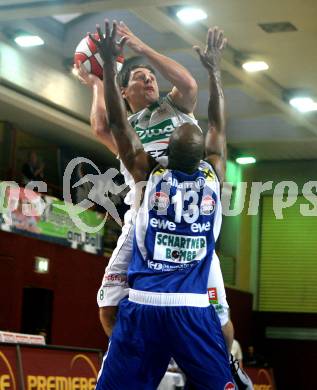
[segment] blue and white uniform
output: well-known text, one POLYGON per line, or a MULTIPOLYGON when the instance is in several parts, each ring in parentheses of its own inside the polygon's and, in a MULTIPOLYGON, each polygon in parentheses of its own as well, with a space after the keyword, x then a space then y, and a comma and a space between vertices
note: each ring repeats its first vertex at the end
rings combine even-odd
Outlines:
MULTIPOLYGON (((129 121, 139 136, 146 152, 152 155, 161 165, 167 164, 167 158, 165 154, 168 144, 170 136, 176 127, 178 127, 185 123, 192 123, 197 124, 196 119, 180 111, 173 103, 169 96, 161 99, 157 102, 130 116, 129 121)), ((128 211, 125 216, 125 223, 122 229, 122 233, 117 243, 117 246, 110 259, 104 275, 102 283, 97 296, 97 300, 99 307, 108 306, 114 306, 118 305, 119 301, 128 294, 127 273, 128 268, 131 258, 134 230, 132 214, 134 210, 134 200, 135 196, 133 179, 121 162, 121 171, 125 178, 126 183, 130 186, 131 190, 124 201, 130 205, 132 210, 128 211)), ((228 320, 228 307, 219 259, 214 251, 208 280, 208 289, 210 296, 209 302, 213 304, 223 326, 228 320)))
POLYGON ((145 189, 143 201, 136 218, 132 256, 128 274, 130 289, 128 299, 124 299, 120 302, 118 316, 100 374, 96 390, 155 390, 164 374, 172 356, 197 390, 234 390, 225 342, 222 335, 220 322, 214 308, 210 306, 207 291, 208 277, 216 240, 220 232, 221 220, 220 185, 213 168, 207 162, 201 162, 198 170, 191 175, 161 167, 156 168, 150 176, 145 189))

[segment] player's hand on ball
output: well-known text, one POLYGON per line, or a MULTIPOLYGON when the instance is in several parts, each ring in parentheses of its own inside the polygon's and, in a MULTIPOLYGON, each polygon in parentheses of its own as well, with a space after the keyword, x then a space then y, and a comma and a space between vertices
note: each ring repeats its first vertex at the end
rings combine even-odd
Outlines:
POLYGON ((108 20, 105 20, 105 35, 102 34, 101 30, 99 25, 96 26, 98 36, 98 40, 91 34, 89 34, 90 39, 94 42, 96 46, 101 57, 105 64, 111 64, 116 65, 116 58, 122 54, 123 48, 127 38, 121 38, 119 42, 116 41, 117 29, 117 22, 113 21, 112 29, 110 32, 110 25, 108 20))
POLYGON ((139 54, 143 54, 144 50, 147 46, 146 44, 133 34, 133 33, 123 21, 120 21, 119 25, 117 27, 117 32, 121 39, 125 39, 125 41, 128 47, 134 51, 134 52, 139 54))
POLYGON ((223 31, 217 27, 209 28, 206 39, 206 45, 203 53, 199 46, 193 46, 194 50, 198 53, 200 60, 203 66, 208 70, 214 71, 219 69, 221 59, 223 51, 226 46, 227 42, 227 38, 224 37, 223 31))
POLYGON ((74 64, 74 73, 75 75, 82 84, 87 85, 90 87, 92 87, 97 83, 101 83, 101 81, 98 77, 91 73, 88 73, 85 67, 82 63, 78 63, 80 64, 74 64))

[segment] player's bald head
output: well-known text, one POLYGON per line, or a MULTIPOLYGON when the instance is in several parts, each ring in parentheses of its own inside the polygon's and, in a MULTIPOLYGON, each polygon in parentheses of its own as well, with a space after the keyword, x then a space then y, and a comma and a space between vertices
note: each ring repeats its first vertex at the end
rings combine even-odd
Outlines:
POLYGON ((176 169, 188 173, 192 173, 198 168, 200 160, 204 157, 204 137, 202 131, 197 125, 186 123, 176 128, 170 137, 168 150, 169 160, 169 167, 172 169, 176 169))

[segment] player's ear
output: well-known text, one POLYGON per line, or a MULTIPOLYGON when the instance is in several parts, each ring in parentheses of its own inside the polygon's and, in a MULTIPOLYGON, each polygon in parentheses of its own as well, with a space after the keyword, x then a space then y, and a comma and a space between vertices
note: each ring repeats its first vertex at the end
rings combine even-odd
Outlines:
POLYGON ((122 87, 121 88, 121 93, 123 98, 125 99, 127 97, 126 94, 126 88, 122 87))

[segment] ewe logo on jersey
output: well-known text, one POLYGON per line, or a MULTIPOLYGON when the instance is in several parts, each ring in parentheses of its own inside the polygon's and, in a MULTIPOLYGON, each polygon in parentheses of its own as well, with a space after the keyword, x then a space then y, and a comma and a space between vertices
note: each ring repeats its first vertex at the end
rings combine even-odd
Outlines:
POLYGON ((206 238, 202 236, 188 237, 188 236, 157 232, 155 237, 154 256, 153 255, 154 260, 168 261, 170 262, 185 263, 202 260, 206 255, 206 238))
POLYGON ((158 229, 156 228, 163 230, 175 231, 176 227, 176 225, 174 222, 167 220, 152 218, 150 220, 150 224, 154 229, 158 229))
POLYGON ((137 126, 135 128, 136 132, 141 140, 142 144, 147 144, 147 143, 159 141, 163 139, 168 139, 175 128, 171 119, 168 119, 155 125, 147 128, 143 129, 137 126))
MULTIPOLYGON (((172 231, 176 231, 176 223, 173 222, 168 220, 154 218, 150 218, 150 226, 156 229, 172 231)), ((191 231, 194 233, 199 233, 206 232, 211 230, 211 224, 209 221, 205 223, 192 223, 190 226, 191 231)))

